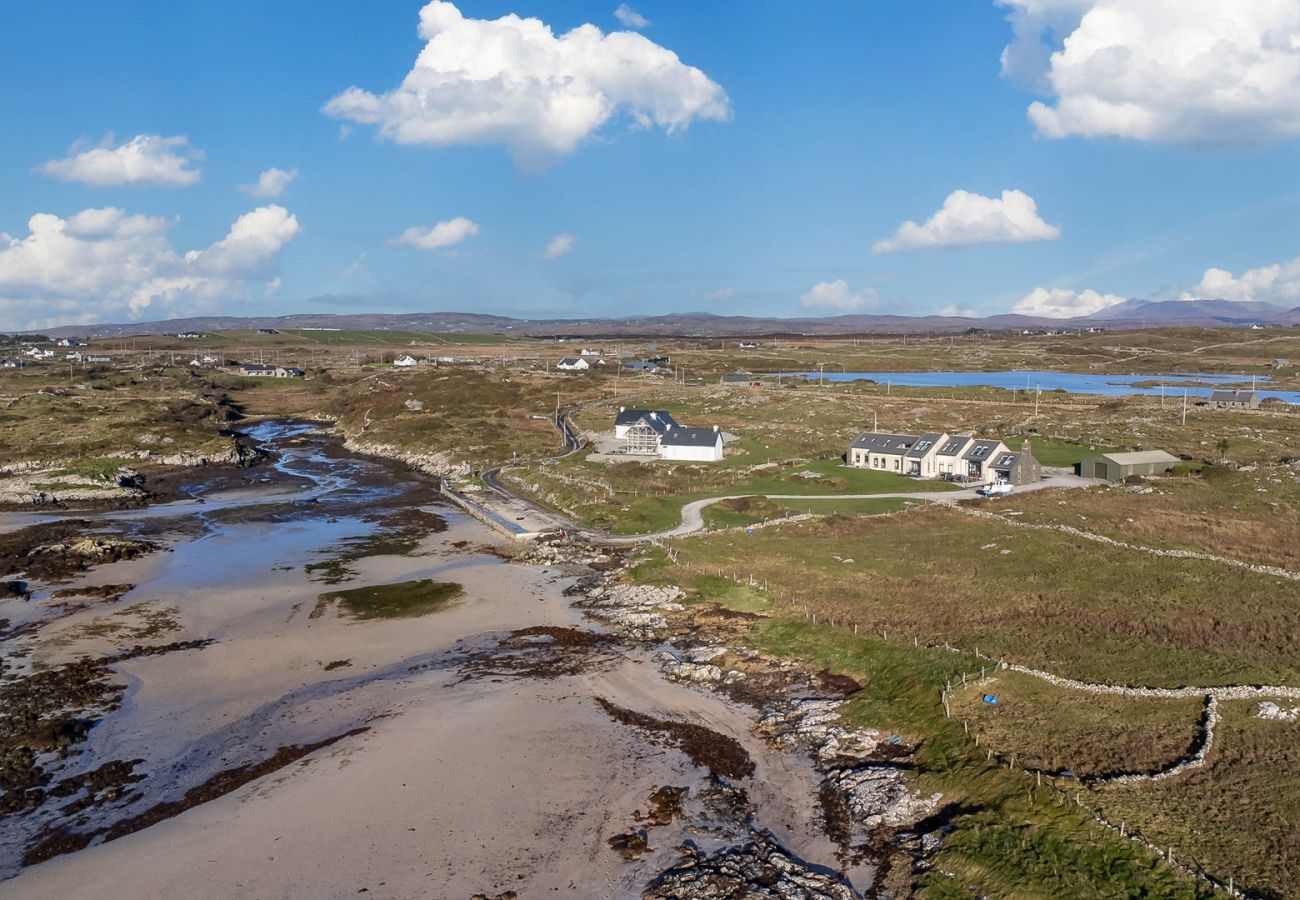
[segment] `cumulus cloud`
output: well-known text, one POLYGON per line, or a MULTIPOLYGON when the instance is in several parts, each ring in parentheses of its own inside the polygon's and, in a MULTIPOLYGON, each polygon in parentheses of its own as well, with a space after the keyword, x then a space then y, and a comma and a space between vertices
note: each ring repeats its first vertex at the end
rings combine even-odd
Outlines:
POLYGON ((873 253, 877 254, 924 248, 1054 240, 1060 236, 1060 229, 1047 223, 1039 217, 1034 199, 1019 190, 1004 190, 999 198, 993 198, 957 189, 947 197, 941 209, 921 225, 909 220, 903 223, 892 238, 880 240, 873 245, 873 253))
POLYGON ((98 146, 82 149, 82 145, 72 145, 66 158, 46 162, 39 168, 42 173, 64 181, 78 181, 93 187, 126 186, 143 186, 184 187, 198 183, 202 174, 195 164, 204 158, 202 152, 190 146, 186 136, 163 137, 158 135, 139 135, 115 146, 111 134, 98 146))
POLYGON ((1300 257, 1290 261, 1248 270, 1237 276, 1222 268, 1210 268, 1204 274, 1199 284, 1183 294, 1180 299, 1188 300, 1201 299, 1217 299, 1233 301, 1257 301, 1289 306, 1300 304, 1300 257))
POLYGON ((589 23, 557 36, 542 20, 510 14, 495 20, 465 18, 452 3, 434 0, 421 9, 419 34, 426 42, 413 67, 396 89, 378 94, 354 86, 330 99, 323 109, 327 114, 353 122, 377 126, 379 136, 399 143, 441 147, 460 144, 504 144, 521 170, 541 172, 573 151, 618 113, 625 113, 639 127, 657 126, 671 132, 682 130, 698 119, 727 120, 730 114, 728 95, 700 70, 682 63, 675 53, 632 31, 605 33, 589 23))
POLYGON ((1031 316, 1059 318, 1067 318, 1094 314, 1108 307, 1124 302, 1126 298, 1111 294, 1102 294, 1094 290, 1089 289, 1079 292, 1067 289, 1038 287, 1026 296, 1012 308, 1013 313, 1031 316))
POLYGON ((626 3, 621 3, 614 11, 615 18, 624 26, 628 28, 639 29, 643 29, 649 27, 651 23, 642 15, 626 3))
POLYGON ((389 244, 395 246, 407 246, 431 251, 453 246, 479 233, 479 225, 465 217, 456 218, 438 223, 431 227, 419 226, 409 227, 399 236, 390 240, 389 244))
POLYGON ((547 259, 555 259, 570 253, 574 248, 576 241, 575 237, 571 234, 565 233, 555 235, 550 240, 545 247, 544 254, 547 259))
POLYGON ((733 287, 728 286, 716 289, 712 291, 708 294, 708 299, 714 301, 726 301, 734 298, 736 292, 733 287))
POLYGON ((241 191, 254 197, 271 199, 279 198, 299 174, 297 169, 288 170, 272 167, 262 172, 256 182, 239 186, 241 191))
POLYGON ((26 238, 0 233, 0 317, 7 321, 27 321, 29 328, 61 321, 85 322, 125 313, 135 318, 157 304, 168 308, 185 299, 197 304, 245 298, 252 283, 274 281, 279 251, 301 231, 296 218, 281 206, 271 205, 248 212, 235 221, 226 236, 206 248, 177 254, 165 234, 172 223, 161 217, 132 214, 113 207, 84 210, 65 219, 51 213, 38 213, 29 218, 26 238))
POLYGON ((1260 142, 1300 134, 1300 3, 1290 0, 1045 0, 997 0, 1009 10, 1014 36, 1002 55, 1003 74, 1049 95, 1049 102, 1033 102, 1027 113, 1040 135, 1051 138, 1074 136, 1177 142, 1224 143, 1260 142))
POLYGON ((849 311, 876 305, 880 299, 874 288, 866 287, 856 292, 851 291, 845 280, 840 279, 832 282, 820 282, 800 296, 801 306, 808 308, 827 308, 842 311, 849 311))

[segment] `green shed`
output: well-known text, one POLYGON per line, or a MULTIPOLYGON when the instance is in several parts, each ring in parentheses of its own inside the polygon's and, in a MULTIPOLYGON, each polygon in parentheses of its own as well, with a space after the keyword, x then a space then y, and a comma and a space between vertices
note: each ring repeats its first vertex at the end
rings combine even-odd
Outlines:
POLYGON ((1095 478, 1112 481, 1121 481, 1132 475, 1144 476, 1165 474, 1181 461, 1165 451, 1153 450, 1151 451, 1127 452, 1103 454, 1083 460, 1078 466, 1077 473, 1084 477, 1095 478))

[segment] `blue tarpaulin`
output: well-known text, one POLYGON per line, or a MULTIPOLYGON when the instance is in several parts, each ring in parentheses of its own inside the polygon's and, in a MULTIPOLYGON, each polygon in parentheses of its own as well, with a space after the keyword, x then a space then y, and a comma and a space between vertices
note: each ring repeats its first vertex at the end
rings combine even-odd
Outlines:
POLYGON ((996 695, 989 694, 985 693, 982 698, 984 703, 992 705, 997 705, 999 701, 996 695))

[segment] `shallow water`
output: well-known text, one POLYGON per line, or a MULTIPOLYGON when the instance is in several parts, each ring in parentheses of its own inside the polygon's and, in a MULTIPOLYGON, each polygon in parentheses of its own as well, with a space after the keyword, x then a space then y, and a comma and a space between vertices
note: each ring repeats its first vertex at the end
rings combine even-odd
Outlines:
MULTIPOLYGON (((903 372, 783 372, 781 377, 802 377, 837 382, 864 380, 910 387, 952 387, 983 386, 1014 390, 1064 391, 1071 394, 1093 394, 1107 396, 1141 395, 1160 396, 1162 382, 1166 384, 1165 395, 1181 398, 1185 387, 1189 397, 1206 398, 1214 389, 1227 386, 1247 390, 1252 384, 1250 376, 1183 373, 1120 375, 1042 371, 1005 370, 979 372, 959 371, 903 372)), ((1289 403, 1300 403, 1300 392, 1268 389, 1269 378, 1263 377, 1254 382, 1262 397, 1277 397, 1289 403)))
MULTIPOLYGON (((698 784, 702 776, 681 754, 657 748, 600 712, 594 697, 709 725, 742 741, 757 761, 756 816, 799 854, 831 865, 834 848, 818 829, 814 799, 819 777, 805 758, 768 750, 749 731, 749 714, 706 692, 666 682, 645 652, 629 648, 606 664, 558 679, 462 678, 461 666, 505 632, 531 626, 590 627, 562 594, 572 580, 541 568, 510 564, 477 548, 503 540, 486 527, 435 500, 426 481, 380 461, 344 454, 331 439, 302 424, 267 423, 253 433, 280 454, 273 466, 294 486, 235 492, 99 516, 161 530, 171 550, 96 568, 83 582, 137 584, 125 597, 48 623, 23 642, 28 663, 53 666, 77 656, 111 654, 134 640, 86 628, 148 607, 169 609, 177 629, 157 640, 206 639, 210 646, 127 660, 112 667, 127 693, 55 774, 57 780, 115 760, 140 760, 139 796, 84 810, 78 829, 104 827, 202 785, 218 772, 264 760, 280 747, 313 743, 364 725, 371 731, 128 837, 21 869, 21 855, 43 826, 67 824, 54 805, 5 821, 0 833, 0 881, 0 894, 16 897, 227 897, 247 893, 286 897, 351 896, 364 884, 374 896, 462 896, 487 888, 593 896, 637 896, 649 875, 670 863, 685 834, 666 829, 657 839, 655 854, 627 864, 605 847, 609 835, 626 829, 656 784, 698 784), (459 582, 466 594, 447 609, 420 618, 357 622, 335 614, 311 615, 318 594, 335 587, 309 577, 303 567, 377 528, 373 515, 432 504, 450 528, 427 536, 414 556, 368 556, 352 562, 351 587, 429 578, 459 582)), ((870 883, 870 871, 853 872, 861 888, 870 883)))

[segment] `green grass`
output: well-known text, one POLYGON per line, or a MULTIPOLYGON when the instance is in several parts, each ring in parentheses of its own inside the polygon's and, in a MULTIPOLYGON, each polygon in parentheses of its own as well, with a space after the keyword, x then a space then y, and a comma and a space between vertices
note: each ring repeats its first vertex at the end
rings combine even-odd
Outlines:
MULTIPOLYGON (((813 498, 822 495, 893 493, 940 493, 959 489, 948 482, 908 478, 887 472, 850 467, 835 458, 780 464, 776 470, 743 473, 740 461, 732 460, 717 464, 685 464, 668 462, 603 464, 574 459, 560 462, 557 468, 566 480, 549 481, 544 470, 528 470, 519 477, 524 484, 540 483, 547 489, 534 493, 535 498, 578 518, 588 525, 621 534, 650 533, 669 529, 681 523, 681 509, 688 502, 723 495, 784 495, 813 498), (611 499, 598 485, 607 484, 617 491, 611 499)), ((724 508, 709 515, 715 527, 748 524, 783 513, 776 508, 803 512, 805 501, 774 500, 775 507, 755 499, 752 513, 724 508)), ((903 507, 871 501, 843 501, 843 507, 825 506, 822 512, 849 515, 873 514, 903 507)))
POLYGON ((398 583, 340 590, 320 594, 312 616, 318 617, 331 607, 338 607, 346 614, 359 621, 418 617, 442 610, 464 595, 462 585, 452 582, 438 582, 425 579, 398 583))
POLYGON ((919 878, 919 896, 926 898, 985 896, 1006 898, 1087 897, 1203 898, 1213 894, 1160 863, 1154 856, 1100 828, 1087 814, 1048 789, 1037 789, 1031 777, 988 762, 955 720, 945 719, 939 697, 942 685, 973 665, 969 657, 854 635, 841 628, 776 619, 762 622, 751 635, 751 642, 762 651, 781 657, 802 659, 856 679, 864 687, 847 703, 843 714, 850 723, 900 735, 909 743, 919 743, 917 790, 943 792, 944 802, 955 806, 951 831, 945 837, 928 872, 919 878))
POLYGON ((785 601, 873 632, 883 629, 929 642, 945 641, 1087 681, 1162 686, 1300 682, 1300 596, 1273 577, 1199 560, 1176 561, 1092 543, 1051 531, 1031 531, 962 515, 956 510, 929 508, 904 517, 834 518, 755 530, 753 534, 731 531, 680 541, 680 558, 704 571, 736 571, 768 583, 785 601))
MULTIPOLYGON (((1059 467, 1070 467, 1083 460, 1103 453, 1119 452, 1119 448, 1102 446, 1092 446, 1040 438, 1030 438, 1031 451, 1036 460, 1044 466, 1059 467)), ((1019 451, 1024 439, 1019 437, 1004 438, 1004 443, 1014 451, 1019 451)))
POLYGON ((91 478, 104 481, 114 481, 124 462, 120 459, 92 458, 82 458, 74 461, 63 468, 51 473, 51 477, 60 477, 73 476, 91 478))

